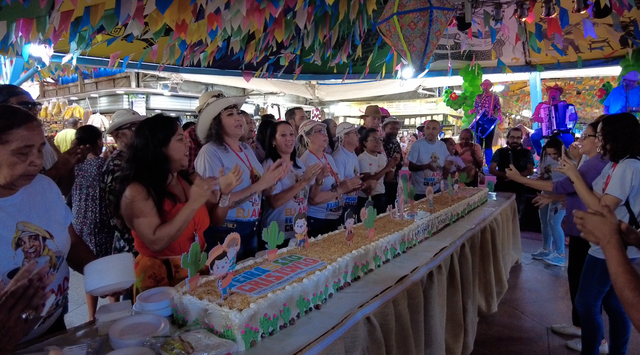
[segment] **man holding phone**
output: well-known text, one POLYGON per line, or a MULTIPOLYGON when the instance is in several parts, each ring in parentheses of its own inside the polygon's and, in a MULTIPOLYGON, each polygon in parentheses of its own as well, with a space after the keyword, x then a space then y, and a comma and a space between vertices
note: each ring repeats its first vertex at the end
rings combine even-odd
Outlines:
POLYGON ((505 171, 513 164, 522 176, 528 176, 534 173, 534 160, 531 151, 522 146, 523 134, 522 130, 518 128, 512 128, 508 131, 507 138, 507 146, 497 150, 493 156, 490 165, 489 172, 496 177, 495 191, 500 192, 508 192, 515 193, 519 218, 522 216, 526 199, 525 195, 526 191, 526 187, 507 178, 505 171))

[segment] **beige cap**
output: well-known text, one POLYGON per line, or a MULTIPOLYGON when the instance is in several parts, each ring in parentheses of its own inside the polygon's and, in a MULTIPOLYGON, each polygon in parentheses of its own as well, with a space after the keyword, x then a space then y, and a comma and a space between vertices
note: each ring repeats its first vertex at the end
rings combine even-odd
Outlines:
POLYGON ((130 109, 122 109, 117 111, 113 114, 111 118, 111 123, 105 133, 110 134, 114 131, 123 126, 130 123, 142 121, 148 117, 143 116, 134 110, 130 109))

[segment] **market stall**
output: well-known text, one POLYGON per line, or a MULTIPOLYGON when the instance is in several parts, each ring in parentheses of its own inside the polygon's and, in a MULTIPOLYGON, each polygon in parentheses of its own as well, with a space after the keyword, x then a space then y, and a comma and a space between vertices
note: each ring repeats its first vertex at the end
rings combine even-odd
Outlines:
MULTIPOLYGON (((472 351, 478 317, 493 313, 505 292, 510 268, 521 260, 520 234, 515 203, 512 194, 499 194, 496 201, 489 201, 406 254, 334 296, 330 302, 333 306, 324 308, 299 319, 294 326, 262 341, 246 353, 274 353, 344 354, 363 353, 372 349, 386 349, 388 353, 429 353, 468 354, 472 351)), ((39 350, 48 345, 70 345, 82 343, 84 339, 99 338, 96 325, 88 324, 70 330, 63 334, 18 353, 23 354, 39 350)), ((104 347, 102 354, 107 353, 108 343, 103 336, 104 347)))

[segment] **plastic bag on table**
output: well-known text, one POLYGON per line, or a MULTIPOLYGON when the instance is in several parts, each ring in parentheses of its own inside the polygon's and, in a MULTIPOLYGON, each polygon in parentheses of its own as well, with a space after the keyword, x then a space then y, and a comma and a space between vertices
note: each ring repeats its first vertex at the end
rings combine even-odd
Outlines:
POLYGON ((83 340, 80 344, 69 346, 47 346, 41 351, 30 353, 24 353, 20 352, 20 354, 29 355, 100 355, 103 349, 106 341, 106 337, 100 337, 96 338, 83 340))
POLYGON ((160 353, 164 355, 222 355, 234 353, 237 349, 237 345, 233 342, 228 340, 222 339, 211 333, 202 329, 183 331, 176 334, 168 339, 164 338, 164 342, 158 342, 162 339, 155 338, 146 341, 144 345, 158 351, 158 345, 161 344, 159 347, 160 353))

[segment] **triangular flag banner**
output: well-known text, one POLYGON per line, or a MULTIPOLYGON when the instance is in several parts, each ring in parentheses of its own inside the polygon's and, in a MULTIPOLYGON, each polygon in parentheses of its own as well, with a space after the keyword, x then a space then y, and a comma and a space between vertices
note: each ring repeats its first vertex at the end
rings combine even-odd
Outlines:
POLYGON ((560 35, 562 35, 562 30, 559 22, 557 18, 547 18, 547 32, 550 39, 554 33, 560 35))
POLYGON ((119 56, 121 52, 122 51, 118 51, 116 52, 111 54, 110 56, 109 65, 108 63, 108 68, 113 68, 115 63, 116 63, 116 60, 118 60, 119 56))
POLYGON ((252 79, 254 75, 252 72, 246 71, 242 71, 242 75, 246 82, 249 83, 252 79))
POLYGON ((491 38, 491 42, 492 44, 495 43, 497 35, 497 33, 495 29, 496 28, 494 28, 490 26, 491 38))
POLYGON ((619 33, 623 33, 624 32, 622 29, 620 21, 620 17, 614 12, 612 12, 610 16, 612 20, 612 25, 614 30, 619 33))
POLYGON ((561 28, 564 29, 568 26, 569 26, 570 22, 569 13, 567 9, 562 7, 560 7, 559 12, 559 19, 561 28))
POLYGON ((538 23, 536 23, 535 26, 535 37, 538 42, 543 42, 544 37, 543 32, 543 28, 542 24, 538 23))
POLYGON ((577 59, 577 66, 578 68, 582 68, 583 65, 583 61, 581 56, 578 56, 577 59))
POLYGON ((125 69, 126 69, 130 56, 126 56, 123 60, 122 68, 125 69))
POLYGON ((593 24, 589 19, 583 18, 582 23, 583 26, 584 38, 592 37, 593 39, 597 39, 597 37, 593 24))
POLYGON ((536 66, 536 71, 541 72, 545 70, 544 67, 538 64, 536 66))

